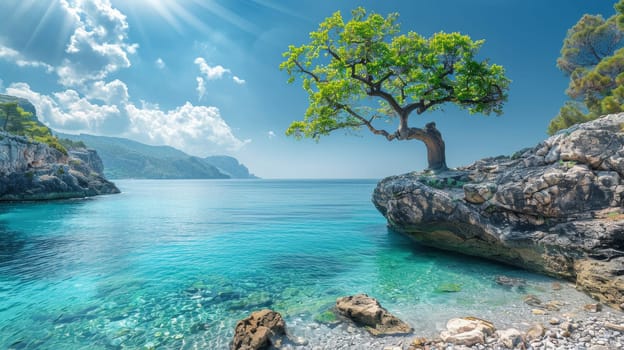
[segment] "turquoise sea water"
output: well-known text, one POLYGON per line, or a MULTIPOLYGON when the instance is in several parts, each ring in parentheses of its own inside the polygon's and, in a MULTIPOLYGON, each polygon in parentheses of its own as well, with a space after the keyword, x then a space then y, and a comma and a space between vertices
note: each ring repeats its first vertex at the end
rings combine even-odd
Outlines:
MULTIPOLYGON (((493 281, 500 274, 525 278, 538 287, 551 280, 515 269, 418 246, 399 234, 388 232, 384 220, 369 200, 376 181, 357 180, 279 181, 151 181, 127 180, 117 182, 123 194, 89 199, 42 203, 1 204, 0 209, 0 349, 135 349, 147 348, 182 349, 226 349, 236 321, 254 310, 268 307, 281 312, 288 322, 296 318, 298 323, 311 323, 334 303, 337 297, 364 292, 379 299, 384 306, 408 321, 420 332, 434 331, 447 316, 512 310, 520 304, 524 291, 502 288, 493 281), (461 290, 454 293, 442 292, 456 287, 461 290)), ((293 327, 291 333, 311 337, 306 330, 293 327)))

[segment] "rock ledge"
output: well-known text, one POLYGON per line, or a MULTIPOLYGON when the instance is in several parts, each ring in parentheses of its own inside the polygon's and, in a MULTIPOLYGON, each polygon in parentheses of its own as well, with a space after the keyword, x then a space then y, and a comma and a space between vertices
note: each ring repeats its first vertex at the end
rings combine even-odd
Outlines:
POLYGON ((624 113, 606 116, 565 130, 549 138, 532 148, 518 152, 510 157, 499 157, 480 160, 471 165, 440 174, 412 173, 386 178, 379 182, 373 194, 373 203, 388 220, 389 227, 427 245, 491 259, 574 281, 588 293, 603 302, 617 308, 624 306, 624 113))

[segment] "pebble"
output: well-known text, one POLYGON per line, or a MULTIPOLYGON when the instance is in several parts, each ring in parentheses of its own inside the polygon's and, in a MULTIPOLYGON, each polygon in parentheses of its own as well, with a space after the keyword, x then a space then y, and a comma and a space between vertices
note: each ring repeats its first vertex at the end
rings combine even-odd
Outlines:
POLYGON ((594 303, 590 304, 586 304, 584 307, 584 308, 586 311, 596 313, 601 311, 602 309, 602 305, 598 303, 594 303))
MULTIPOLYGON (((524 348, 529 349, 570 350, 574 349, 597 350, 621 349, 624 342, 624 332, 615 330, 624 327, 624 314, 603 312, 596 314, 592 313, 591 317, 586 313, 573 319, 565 317, 553 317, 548 320, 548 325, 543 333, 537 328, 542 327, 539 323, 528 323, 535 320, 527 320, 524 329, 519 328, 525 335, 530 328, 534 330, 531 334, 536 337, 525 337, 524 348)), ((419 350, 426 349, 444 350, 448 349, 459 350, 500 350, 507 349, 497 336, 487 336, 485 344, 479 344, 469 347, 446 344, 437 339, 432 340, 420 337, 416 334, 408 337, 371 338, 364 330, 345 325, 342 329, 343 336, 350 339, 339 339, 324 343, 322 348, 341 349, 419 350)), ((336 327, 332 332, 341 327, 336 327)), ((540 316, 532 316, 536 318, 540 316)))
POLYGON ((554 317, 552 318, 548 321, 549 323, 549 324, 553 325, 557 325, 561 323, 561 321, 557 318, 554 317))
MULTIPOLYGON (((577 304, 573 310, 567 303, 563 312, 550 311, 548 316, 532 315, 530 306, 524 305, 527 319, 513 326, 525 335, 524 348, 528 350, 601 350, 624 349, 624 331, 617 330, 624 326, 624 313, 606 308, 601 312, 595 313, 583 310, 583 304, 577 304), (525 336, 530 328, 533 328, 532 337, 525 336), (570 312, 578 312, 574 314, 566 314, 570 312)), ((438 350, 507 350, 496 335, 488 335, 485 340, 485 344, 477 344, 471 347, 466 347, 443 343, 436 335, 415 333, 407 336, 390 336, 375 338, 364 329, 345 322, 335 325, 327 325, 299 319, 288 324, 289 329, 296 330, 292 336, 304 341, 283 342, 280 350, 320 350, 325 349, 340 350, 361 349, 384 350, 421 350, 425 349, 438 350)), ((494 324, 499 329, 509 328, 511 325, 494 324)))

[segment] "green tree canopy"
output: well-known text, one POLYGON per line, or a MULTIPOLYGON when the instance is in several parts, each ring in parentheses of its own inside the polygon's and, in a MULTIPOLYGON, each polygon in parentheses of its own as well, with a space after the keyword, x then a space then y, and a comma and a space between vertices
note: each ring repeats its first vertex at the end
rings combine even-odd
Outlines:
POLYGON ((557 61, 557 66, 571 78, 566 93, 572 100, 568 102, 561 108, 559 113, 549 124, 548 133, 551 134, 581 122, 592 120, 604 114, 624 112, 624 0, 620 0, 615 6, 616 14, 606 20, 601 16, 585 15, 568 31, 561 50, 561 55, 557 61))
POLYGON ((64 154, 67 154, 67 150, 52 133, 50 129, 39 121, 37 118, 30 113, 25 111, 19 106, 17 102, 10 102, 6 103, 0 103, 0 118, 2 130, 16 135, 25 136, 34 141, 44 143, 58 150, 64 154))
POLYGON ((409 116, 435 110, 448 103, 452 103, 472 113, 501 114, 503 104, 506 100, 509 81, 505 76, 503 67, 475 57, 484 40, 473 41, 466 34, 441 32, 426 38, 414 32, 401 34, 397 22, 398 14, 391 14, 385 17, 375 13, 367 13, 362 7, 352 11, 352 19, 345 22, 340 12, 335 13, 320 24, 318 30, 310 33, 310 43, 299 46, 290 46, 284 54, 285 60, 279 67, 288 73, 290 84, 299 77, 309 98, 309 105, 302 120, 294 121, 285 133, 299 138, 308 137, 316 140, 337 130, 358 131, 363 127, 375 134, 383 136, 388 140, 400 140, 417 139, 424 142, 428 151, 429 168, 437 170, 446 168, 443 139, 433 123, 429 123, 423 128, 408 127, 409 116), (398 124, 394 133, 379 127, 382 121, 398 124))

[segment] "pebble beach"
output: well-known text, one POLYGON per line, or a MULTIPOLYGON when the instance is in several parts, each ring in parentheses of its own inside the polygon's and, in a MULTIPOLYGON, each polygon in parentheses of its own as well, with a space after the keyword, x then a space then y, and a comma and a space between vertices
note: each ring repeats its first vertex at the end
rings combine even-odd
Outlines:
MULTIPOLYGON (((308 322, 304 317, 288 319, 289 336, 272 349, 292 350, 299 349, 321 350, 330 349, 373 349, 377 350, 458 349, 506 349, 607 350, 624 348, 624 313, 596 302, 586 295, 574 289, 574 284, 554 282, 551 288, 550 295, 558 296, 559 300, 546 300, 543 293, 540 297, 527 293, 512 311, 493 313, 484 307, 483 314, 455 315, 459 318, 464 317, 482 319, 492 324, 497 331, 485 337, 483 342, 470 345, 441 340, 440 333, 445 330, 446 323, 437 321, 428 314, 420 324, 412 317, 407 318, 415 329, 411 335, 374 337, 365 330, 346 320, 333 325, 308 322), (518 337, 511 340, 516 342, 510 344, 503 334, 509 330, 517 330, 518 337)), ((449 317, 441 310, 442 317, 449 317)), ((404 310, 398 314, 408 314, 404 310)))

